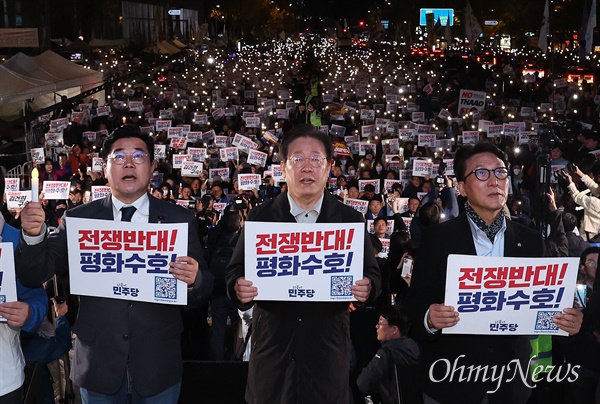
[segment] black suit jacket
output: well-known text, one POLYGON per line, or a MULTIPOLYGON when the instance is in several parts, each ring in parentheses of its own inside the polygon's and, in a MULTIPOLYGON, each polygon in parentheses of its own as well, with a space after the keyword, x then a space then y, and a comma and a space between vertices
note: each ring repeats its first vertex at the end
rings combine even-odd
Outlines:
MULTIPOLYGON (((293 302, 255 301, 253 315, 252 347, 246 393, 246 399, 249 404, 282 403, 345 403, 349 401, 349 329, 348 302, 293 302)), ((287 193, 284 193, 251 211, 248 220, 255 221, 297 223, 291 214, 287 193)), ((342 204, 327 191, 317 223, 337 223, 364 222, 362 215, 351 208, 342 204)), ((245 310, 253 304, 241 305, 235 294, 234 288, 236 280, 245 275, 244 250, 244 235, 243 230, 227 271, 226 282, 230 298, 245 310)), ((371 243, 365 231, 364 258, 364 276, 370 278, 372 288, 369 300, 373 301, 380 292, 380 275, 371 243)))
MULTIPOLYGON (((432 335, 424 327, 424 317, 430 305, 435 303, 444 304, 447 258, 449 254, 477 255, 467 216, 463 213, 456 218, 446 222, 426 228, 423 233, 422 243, 417 254, 407 304, 411 318, 413 335, 421 344, 424 362, 425 392, 433 398, 442 403, 480 403, 488 390, 494 390, 496 386, 492 383, 456 382, 460 374, 455 373, 454 382, 445 382, 433 383, 430 379, 429 373, 431 365, 437 360, 446 359, 452 364, 461 354, 466 357, 458 359, 458 366, 481 365, 505 365, 512 360, 519 359, 526 370, 531 350, 528 336, 456 335, 443 334, 439 331, 432 335)), ((507 226, 504 236, 504 257, 544 257, 544 245, 540 234, 535 230, 507 220, 507 226)), ((516 403, 525 402, 529 394, 528 390, 520 381, 520 375, 511 384, 503 381, 501 390, 490 397, 491 402, 507 402, 516 403)), ((439 361, 434 368, 434 379, 442 380, 446 369, 439 361)))
MULTIPOLYGON (((71 377, 76 385, 105 394, 111 394, 117 391, 121 384, 127 367, 129 367, 136 391, 143 396, 151 396, 175 384, 182 377, 182 361, 180 345, 180 335, 183 329, 180 311, 178 306, 84 296, 80 296, 80 307, 74 330, 77 337, 71 377)), ((57 273, 68 271, 67 237, 66 228, 69 217, 76 217, 106 220, 113 220, 113 205, 110 197, 95 201, 67 211, 57 232, 51 234, 38 245, 27 245, 22 238, 15 258, 16 270, 25 285, 37 286, 57 273)), ((208 272, 197 233, 197 223, 193 214, 183 208, 149 196, 149 223, 188 223, 188 254, 199 262, 199 270, 195 285, 189 292, 188 298, 189 304, 209 297, 212 287, 212 275, 208 272)))

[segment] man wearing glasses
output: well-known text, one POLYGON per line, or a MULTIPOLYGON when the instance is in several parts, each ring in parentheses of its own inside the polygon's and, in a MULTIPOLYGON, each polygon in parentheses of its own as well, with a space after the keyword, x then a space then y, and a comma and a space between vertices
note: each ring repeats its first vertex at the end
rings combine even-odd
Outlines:
MULTIPOLYGON (((459 382, 459 377, 449 378, 431 371, 433 362, 442 359, 465 366, 506 366, 511 360, 519 359, 522 369, 526 369, 531 350, 528 336, 459 335, 442 334, 441 329, 455 325, 461 320, 455 308, 444 304, 447 258, 449 254, 507 257, 542 257, 546 254, 542 237, 537 231, 506 219, 503 211, 508 193, 508 172, 504 153, 491 143, 484 142, 471 146, 465 146, 457 151, 454 164, 460 194, 467 198, 465 213, 452 220, 427 228, 423 234, 423 240, 416 258, 408 300, 408 306, 416 338, 421 339, 426 377, 424 398, 426 403, 525 403, 531 393, 518 376, 510 383, 502 383, 500 389, 494 394, 485 393, 495 389, 494 381, 483 382, 481 374, 477 381, 459 382)), ((577 309, 567 308, 553 319, 557 326, 572 335, 578 333, 583 316, 577 309)))
MULTIPOLYGON (((243 231, 228 268, 226 279, 229 297, 244 311, 254 306, 252 344, 246 393, 246 400, 249 404, 284 403, 349 403, 349 382, 350 348, 348 302, 294 302, 254 301, 258 294, 257 288, 245 278, 243 231)), ((280 146, 283 171, 288 187, 288 191, 250 211, 248 221, 304 223, 339 223, 364 222, 362 215, 350 207, 339 203, 335 197, 325 190, 332 162, 333 146, 329 138, 324 134, 307 125, 300 125, 285 135, 280 146)), ((380 276, 369 238, 365 236, 363 274, 363 279, 356 281, 352 289, 353 295, 358 302, 371 302, 378 296, 380 288, 380 276)))
MULTIPOLYGON (((79 311, 74 330, 77 335, 71 378, 81 389, 83 403, 177 403, 181 384, 182 364, 180 337, 183 327, 178 306, 85 296, 81 296, 79 311)), ((197 232, 197 223, 192 213, 185 209, 150 196, 147 190, 155 168, 153 139, 133 125, 123 125, 115 130, 105 141, 102 150, 105 174, 113 194, 104 199, 91 202, 68 211, 65 215, 57 232, 47 235, 44 221, 44 212, 40 203, 30 202, 22 212, 22 235, 15 263, 16 269, 24 284, 37 286, 54 275, 68 270, 67 236, 66 227, 70 217, 143 223, 188 223, 188 256, 180 256, 169 265, 173 277, 188 284, 188 303, 208 297, 212 288, 212 277, 207 270, 197 232)))

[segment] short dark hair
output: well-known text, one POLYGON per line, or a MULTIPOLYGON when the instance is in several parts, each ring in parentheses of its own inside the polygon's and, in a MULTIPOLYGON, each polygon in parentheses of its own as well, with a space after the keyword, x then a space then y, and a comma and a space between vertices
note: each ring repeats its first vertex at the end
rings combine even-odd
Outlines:
POLYGON ((333 145, 329 137, 316 129, 312 125, 306 124, 301 124, 288 132, 283 138, 280 145, 280 152, 281 158, 284 162, 288 158, 289 146, 294 140, 301 138, 311 138, 321 142, 325 151, 326 157, 330 162, 333 158, 334 150, 333 145))
POLYGON ((577 219, 575 215, 569 212, 565 212, 563 215, 562 219, 565 232, 572 232, 577 226, 577 219))
POLYGON ((580 263, 579 261, 580 266, 584 266, 585 264, 586 258, 589 254, 598 253, 600 254, 600 247, 589 247, 583 251, 580 257, 580 263))
POLYGON ((506 154, 496 146, 489 142, 479 142, 474 145, 469 145, 461 147, 456 153, 454 160, 454 170, 457 181, 464 181, 467 174, 465 171, 466 169, 466 160, 475 155, 485 153, 491 153, 500 159, 506 167, 508 167, 506 154))
POLYGON ((386 224, 387 227, 387 219, 382 217, 378 217, 374 219, 374 223, 373 221, 374 226, 380 221, 384 221, 386 224))
POLYGON ((419 210, 419 218, 420 222, 423 227, 427 227, 440 222, 440 210, 438 206, 433 202, 426 202, 419 210))
POLYGON ((241 225, 241 217, 237 211, 229 211, 224 214, 220 221, 222 226, 222 230, 223 234, 231 234, 236 232, 240 229, 241 225))
POLYGON ((364 187, 364 191, 367 192, 375 192, 375 186, 372 184, 366 184, 364 187))
POLYGON ((408 316, 406 312, 401 305, 395 305, 384 308, 381 315, 387 321, 390 326, 394 326, 398 327, 401 337, 407 335, 410 327, 410 324, 408 316))
POLYGON ((105 140, 101 152, 101 157, 106 161, 113 148, 114 143, 118 140, 126 138, 137 138, 143 141, 146 145, 151 162, 154 162, 154 141, 150 135, 146 133, 142 133, 140 129, 137 125, 129 124, 125 124, 115 129, 105 140))

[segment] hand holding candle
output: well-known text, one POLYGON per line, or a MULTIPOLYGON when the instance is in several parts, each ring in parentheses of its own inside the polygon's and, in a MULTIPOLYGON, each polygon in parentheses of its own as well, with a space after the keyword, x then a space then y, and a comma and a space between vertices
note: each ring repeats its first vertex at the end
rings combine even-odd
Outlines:
POLYGON ((34 168, 31 173, 31 186, 32 196, 31 201, 34 202, 39 202, 39 174, 37 168, 34 168))

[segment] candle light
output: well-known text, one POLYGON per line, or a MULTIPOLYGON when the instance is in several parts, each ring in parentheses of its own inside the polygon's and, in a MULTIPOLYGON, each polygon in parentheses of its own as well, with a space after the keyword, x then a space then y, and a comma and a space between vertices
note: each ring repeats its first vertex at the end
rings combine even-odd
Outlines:
POLYGON ((39 200, 39 174, 37 168, 34 168, 31 173, 31 186, 32 196, 31 201, 34 202, 38 202, 39 200))

